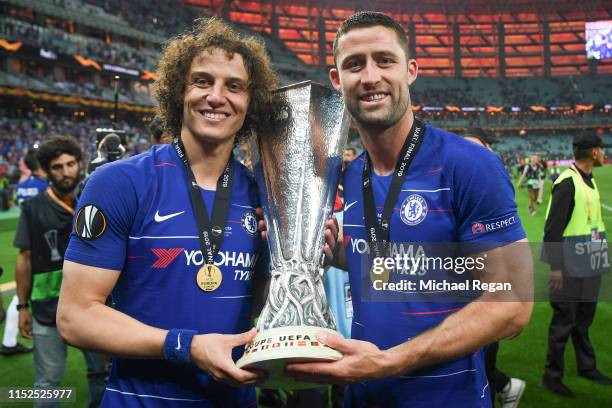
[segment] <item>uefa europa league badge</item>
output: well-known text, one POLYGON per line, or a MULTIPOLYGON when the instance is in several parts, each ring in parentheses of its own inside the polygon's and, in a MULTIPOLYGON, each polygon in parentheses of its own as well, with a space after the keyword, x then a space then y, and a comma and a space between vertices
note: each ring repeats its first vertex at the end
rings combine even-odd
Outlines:
POLYGON ((286 102, 284 111, 279 112, 277 125, 251 138, 254 168, 268 231, 268 243, 271 262, 271 281, 268 297, 257 324, 257 334, 254 340, 246 346, 243 357, 236 363, 238 367, 251 367, 265 371, 269 376, 263 388, 310 388, 318 385, 296 381, 283 375, 285 364, 294 361, 334 361, 343 358, 340 353, 317 341, 316 334, 323 330, 339 336, 334 317, 329 309, 322 282, 322 271, 325 224, 332 211, 340 175, 342 162, 342 150, 346 142, 350 120, 340 94, 321 85, 309 81, 278 89, 279 94, 286 102))

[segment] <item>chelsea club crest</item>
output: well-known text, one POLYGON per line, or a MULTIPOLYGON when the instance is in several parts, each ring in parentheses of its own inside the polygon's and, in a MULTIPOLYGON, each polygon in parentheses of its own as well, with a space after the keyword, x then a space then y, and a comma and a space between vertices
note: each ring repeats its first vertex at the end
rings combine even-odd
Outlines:
POLYGON ((246 233, 252 236, 256 234, 258 229, 258 225, 256 216, 254 211, 247 211, 242 215, 241 219, 241 223, 242 227, 246 233))
POLYGON ((420 195, 416 194, 412 194, 405 199, 401 205, 400 214, 401 219, 406 225, 411 226, 415 226, 419 224, 426 218, 428 211, 428 206, 426 200, 420 195))

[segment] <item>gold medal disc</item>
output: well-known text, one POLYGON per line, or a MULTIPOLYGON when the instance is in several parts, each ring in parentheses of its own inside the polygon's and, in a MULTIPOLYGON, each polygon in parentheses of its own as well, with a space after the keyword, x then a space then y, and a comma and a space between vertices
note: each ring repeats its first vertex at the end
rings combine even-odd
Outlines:
POLYGON ((222 279, 222 272, 219 267, 213 264, 206 264, 201 267, 196 276, 196 282, 200 289, 206 292, 211 292, 217 289, 221 285, 222 279))

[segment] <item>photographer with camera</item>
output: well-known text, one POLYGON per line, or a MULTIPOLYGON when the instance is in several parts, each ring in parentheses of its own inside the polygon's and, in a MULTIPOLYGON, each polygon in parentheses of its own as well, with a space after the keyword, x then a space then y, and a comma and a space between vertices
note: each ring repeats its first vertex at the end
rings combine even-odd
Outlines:
POLYGON ((112 129, 97 129, 97 157, 93 160, 90 163, 87 170, 87 175, 89 175, 97 168, 107 163, 123 159, 127 157, 125 145, 126 141, 125 131, 123 131, 112 129))

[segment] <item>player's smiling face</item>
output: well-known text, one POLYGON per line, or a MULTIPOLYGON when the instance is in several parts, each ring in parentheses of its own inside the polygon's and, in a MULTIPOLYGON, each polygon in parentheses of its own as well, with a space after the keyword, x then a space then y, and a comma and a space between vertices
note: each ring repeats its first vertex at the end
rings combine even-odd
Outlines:
POLYGON ((409 86, 416 78, 417 66, 414 60, 407 61, 406 55, 393 30, 380 26, 354 29, 343 35, 339 40, 336 58, 337 68, 332 69, 330 73, 330 79, 335 88, 342 91, 348 110, 356 121, 363 126, 386 128, 398 122, 406 113, 410 105, 409 86))
POLYGON ((233 142, 233 138, 243 125, 248 107, 249 101, 248 83, 249 79, 242 56, 235 52, 231 57, 223 50, 215 48, 201 52, 193 59, 189 72, 184 96, 183 119, 181 134, 184 137, 191 137, 200 142, 213 143, 233 142))

